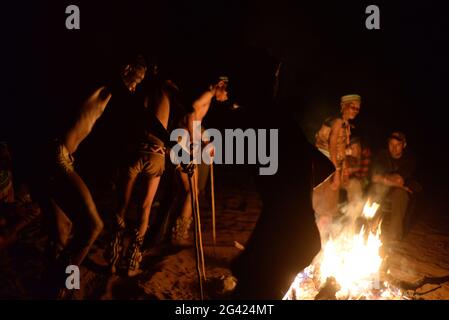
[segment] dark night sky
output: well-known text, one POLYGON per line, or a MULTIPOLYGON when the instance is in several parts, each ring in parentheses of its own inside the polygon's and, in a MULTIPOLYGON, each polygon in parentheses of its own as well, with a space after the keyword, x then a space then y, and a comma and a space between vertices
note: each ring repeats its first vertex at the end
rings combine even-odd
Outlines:
MULTIPOLYGON (((235 76, 238 91, 257 100, 263 84, 256 84, 270 77, 274 62, 283 61, 280 99, 287 105, 309 137, 315 131, 324 117, 337 111, 338 96, 350 92, 360 93, 363 98, 362 112, 357 122, 363 133, 376 148, 383 143, 388 130, 398 127, 408 134, 410 143, 423 164, 423 174, 443 181, 446 164, 449 160, 446 109, 449 105, 447 96, 448 52, 448 11, 441 0, 414 3, 407 1, 391 1, 387 3, 358 1, 249 1, 214 1, 91 1, 87 2, 73 1, 36 2, 10 4, 2 21, 5 45, 3 49, 5 68, 11 75, 2 87, 7 91, 5 103, 2 107, 2 134, 12 141, 26 142, 29 136, 39 137, 50 130, 56 110, 63 113, 65 102, 81 86, 88 86, 101 74, 105 74, 121 54, 129 50, 139 50, 158 58, 159 62, 172 72, 189 73, 193 65, 209 63, 222 66, 235 76), (79 4, 81 12, 81 30, 71 31, 65 29, 65 7, 69 4, 79 4), (370 31, 365 28, 365 7, 370 4, 379 4, 381 15, 381 30, 370 31)), ((287 114, 287 110, 276 110, 287 114)))

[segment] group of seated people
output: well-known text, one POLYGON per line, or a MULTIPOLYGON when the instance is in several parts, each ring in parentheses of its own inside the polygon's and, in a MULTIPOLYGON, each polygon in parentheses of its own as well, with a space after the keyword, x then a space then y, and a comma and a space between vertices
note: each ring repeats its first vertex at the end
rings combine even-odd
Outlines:
POLYGON ((409 226, 416 197, 423 187, 415 180, 416 162, 414 156, 408 152, 406 134, 395 130, 390 132, 383 148, 373 156, 370 147, 357 136, 351 136, 352 125, 348 122, 356 117, 360 109, 361 96, 354 94, 341 97, 341 118, 327 118, 315 136, 315 146, 324 154, 330 158, 336 167, 336 171, 330 179, 314 192, 314 206, 317 216, 317 222, 323 234, 332 220, 339 212, 339 204, 346 203, 364 202, 368 199, 372 202, 380 203, 380 213, 390 213, 382 218, 389 218, 389 226, 386 239, 396 241, 403 239, 409 226))

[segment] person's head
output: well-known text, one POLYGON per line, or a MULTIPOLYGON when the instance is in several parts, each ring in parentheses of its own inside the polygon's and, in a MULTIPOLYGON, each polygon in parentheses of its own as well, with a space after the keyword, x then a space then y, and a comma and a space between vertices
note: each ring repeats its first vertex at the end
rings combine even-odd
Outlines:
POLYGON ((342 117, 346 120, 353 120, 358 114, 360 110, 361 102, 361 98, 359 95, 355 94, 350 94, 341 97, 341 102, 340 102, 342 117))
POLYGON ((121 76, 124 83, 130 92, 135 92, 137 85, 142 82, 145 76, 147 69, 147 63, 142 55, 138 55, 132 59, 123 67, 121 76))
POLYGON ((222 102, 227 101, 229 97, 228 96, 228 85, 229 81, 228 77, 222 76, 221 75, 216 83, 211 85, 210 88, 211 91, 214 95, 214 97, 217 101, 222 102))
POLYGON ((389 152, 392 158, 397 159, 401 158, 405 148, 407 144, 406 139, 406 137, 404 133, 397 131, 391 133, 388 139, 388 146, 389 152))

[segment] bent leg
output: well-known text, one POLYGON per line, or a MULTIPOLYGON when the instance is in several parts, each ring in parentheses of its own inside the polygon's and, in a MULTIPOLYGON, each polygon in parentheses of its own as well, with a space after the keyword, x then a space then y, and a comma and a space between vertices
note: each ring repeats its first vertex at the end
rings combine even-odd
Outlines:
POLYGON ((139 209, 139 213, 140 221, 139 225, 138 230, 139 235, 144 236, 148 227, 149 219, 151 208, 160 180, 160 176, 156 177, 148 177, 146 183, 146 190, 144 198, 139 209))
POLYGON ((66 248, 66 253, 70 258, 72 264, 79 265, 81 264, 95 240, 103 229, 103 223, 98 213, 94 202, 90 192, 81 177, 74 171, 67 172, 58 178, 59 182, 59 186, 55 193, 55 200, 61 209, 65 212, 72 222, 73 237, 69 242, 66 248))
POLYGON ((390 233, 392 240, 402 240, 404 233, 404 218, 407 211, 407 207, 409 202, 409 197, 408 193, 404 190, 400 188, 393 188, 391 191, 391 208, 392 206, 391 215, 391 220, 390 233))
MULTIPOLYGON (((177 199, 180 203, 181 207, 181 210, 176 221, 176 224, 173 230, 173 240, 182 242, 189 239, 189 230, 193 219, 192 214, 192 210, 191 191, 189 183, 189 178, 187 174, 182 172, 178 171, 178 192, 177 199)), ((195 175, 193 175, 192 179, 195 179, 195 175)))
POLYGON ((119 197, 119 209, 114 221, 117 228, 118 227, 123 227, 124 223, 124 219, 130 203, 133 190, 136 180, 137 175, 133 174, 128 174, 124 179, 120 192, 119 197))

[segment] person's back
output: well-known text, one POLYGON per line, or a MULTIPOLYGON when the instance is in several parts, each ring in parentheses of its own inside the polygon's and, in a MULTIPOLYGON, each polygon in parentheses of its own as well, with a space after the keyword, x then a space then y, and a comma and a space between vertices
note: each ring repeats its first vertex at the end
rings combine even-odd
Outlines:
POLYGON ((330 158, 329 147, 329 141, 332 125, 335 119, 335 118, 330 117, 326 119, 325 119, 320 128, 315 135, 315 146, 325 155, 329 158, 330 158))

